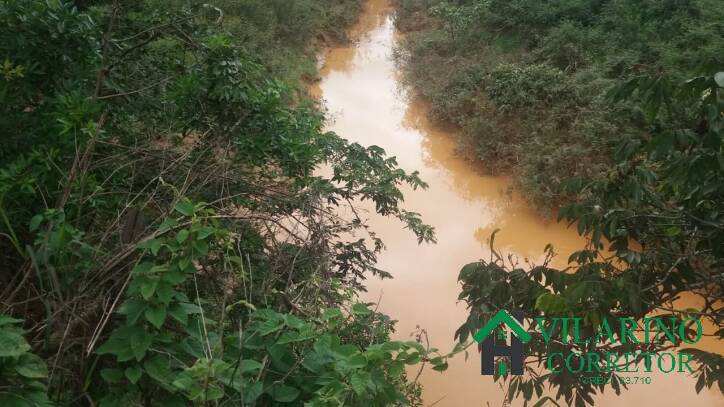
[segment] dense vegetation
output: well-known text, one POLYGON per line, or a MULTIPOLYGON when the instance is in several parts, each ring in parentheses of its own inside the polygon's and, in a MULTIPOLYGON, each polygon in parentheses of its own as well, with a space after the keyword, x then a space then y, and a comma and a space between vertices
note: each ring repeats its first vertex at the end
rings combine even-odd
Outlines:
MULTIPOLYGON (((708 334, 722 341, 722 297, 724 282, 724 71, 724 11, 713 1, 600 1, 574 0, 558 2, 398 0, 398 25, 409 33, 400 52, 408 83, 432 102, 432 113, 438 118, 460 125, 463 143, 475 146, 475 158, 492 171, 512 171, 524 194, 543 208, 568 200, 557 214, 590 238, 589 246, 569 257, 569 268, 560 270, 549 267, 554 248, 546 248, 546 261, 539 266, 523 264, 496 251, 491 237, 492 257, 464 266, 459 277, 471 315, 455 334, 463 343, 498 309, 523 309, 528 316, 562 316, 582 319, 581 329, 589 334, 599 331, 602 320, 613 326, 623 316, 643 326, 642 319, 655 313, 683 319, 689 316, 708 322, 708 334), (675 302, 686 295, 702 301, 675 302)), ((544 342, 539 335, 525 347, 529 358, 528 374, 507 381, 509 398, 522 397, 539 405, 560 400, 579 406, 595 403, 592 396, 610 386, 618 393, 622 390, 615 379, 611 384, 585 384, 572 373, 539 374, 551 352, 626 352, 636 350, 655 352, 687 345, 680 341, 646 345, 627 343, 619 335, 602 345, 544 342), (545 387, 552 386, 553 393, 544 397, 545 387)), ((716 385, 724 393, 724 356, 699 349, 688 349, 697 363, 695 391, 716 385)), ((552 334, 561 335, 561 325, 552 334)))
MULTIPOLYGON (((365 275, 391 276, 375 264, 383 244, 359 218, 340 218, 337 208, 370 199, 380 214, 400 219, 420 242, 435 241, 434 230, 401 206, 400 186, 426 187, 416 173, 406 173, 378 147, 364 147, 322 130, 324 116, 302 91, 306 80, 315 76, 314 45, 344 40, 345 28, 359 12, 360 0, 234 0, 210 2, 191 0, 0 0, 0 303, 0 406, 88 405, 419 405, 420 386, 406 377, 405 367, 417 364, 444 371, 447 356, 416 341, 390 341, 395 322, 356 299, 365 275), (330 169, 331 177, 317 175, 322 165, 330 169)), ((653 312, 701 318, 719 330, 710 333, 721 340, 724 269, 724 77, 722 11, 715 1, 568 0, 563 2, 398 0, 398 25, 409 33, 400 55, 409 83, 432 102, 434 116, 458 124, 476 156, 490 170, 513 171, 523 192, 542 207, 568 200, 558 214, 591 238, 589 246, 570 257, 571 268, 527 267, 494 251, 490 259, 467 264, 459 275, 471 315, 455 335, 464 343, 495 309, 521 308, 529 315, 579 316, 590 333, 603 321, 626 316, 638 321, 653 312), (671 303, 682 294, 702 298, 698 310, 671 303)), ((584 384, 571 374, 540 376, 532 365, 527 374, 508 381, 508 395, 545 404, 544 387, 551 385, 553 398, 577 405, 593 404, 593 395, 609 385, 584 384)), ((724 392, 724 357, 695 348, 697 390, 717 385, 724 392)), ((544 364, 550 351, 584 351, 582 344, 547 344, 536 338, 526 350, 544 364)), ((634 348, 614 341, 592 351, 624 352, 634 348)), ((646 348, 656 352, 682 343, 666 343, 646 348)))
MULTIPOLYGON (((464 287, 460 296, 470 307, 470 317, 455 334, 463 342, 490 317, 490 312, 503 308, 525 310, 529 317, 544 315, 580 318, 582 331, 589 336, 600 331, 602 322, 618 327, 620 318, 629 318, 643 329, 646 316, 656 315, 683 320, 694 317, 708 327, 704 333, 719 341, 724 340, 722 296, 724 289, 724 71, 714 78, 702 76, 681 84, 663 77, 654 79, 638 78, 618 88, 617 95, 631 97, 658 116, 657 105, 670 107, 667 113, 677 117, 675 126, 660 128, 649 137, 628 140, 620 144, 609 176, 603 180, 567 179, 565 187, 577 196, 576 202, 559 210, 559 217, 577 225, 579 233, 590 236, 588 247, 571 255, 567 269, 558 270, 548 266, 554 249, 546 247, 546 259, 542 265, 534 266, 507 259, 494 249, 489 260, 470 263, 461 270, 459 278, 464 287), (685 295, 701 301, 675 301, 685 295)), ((545 365, 551 352, 613 352, 619 354, 636 351, 657 352, 682 347, 698 363, 695 371, 697 392, 715 385, 724 393, 724 355, 681 342, 697 336, 696 327, 690 324, 681 329, 687 336, 650 344, 628 342, 617 332, 606 344, 545 343, 537 333, 535 341, 526 344, 528 355, 535 355, 534 364, 545 365)), ((553 375, 539 375, 535 366, 527 366, 529 374, 509 381, 509 397, 540 398, 545 384, 556 389, 555 396, 577 406, 594 404, 593 395, 611 385, 618 395, 621 390, 617 381, 595 385, 582 383, 577 375, 566 371, 553 375)), ((673 319, 666 319, 666 330, 680 329, 673 319)), ((562 326, 558 325, 551 333, 560 338, 562 326)), ((613 371, 606 374, 615 378, 619 372, 613 371)), ((644 363, 644 357, 635 359, 640 364, 644 363)), ((490 244, 494 248, 494 233, 490 244)))
POLYGON ((724 66, 724 12, 717 0, 576 0, 531 2, 522 0, 398 0, 397 26, 408 35, 400 52, 409 85, 431 102, 431 112, 435 118, 451 122, 461 127, 462 143, 470 147, 471 157, 491 172, 512 174, 524 196, 546 212, 567 199, 560 182, 569 177, 605 178, 613 151, 621 140, 640 136, 647 131, 649 113, 630 103, 610 104, 605 98, 612 86, 636 76, 665 74, 672 79, 682 80, 703 74, 712 74, 724 66))
POLYGON ((324 117, 299 91, 303 79, 314 74, 313 44, 344 39, 345 24, 355 19, 359 0, 247 0, 206 2, 191 0, 0 0, 0 249, 0 406, 80 405, 393 405, 419 402, 419 386, 405 378, 405 366, 422 362, 444 371, 445 359, 416 341, 390 342, 394 322, 355 300, 364 273, 389 275, 374 264, 382 244, 360 220, 337 218, 335 208, 359 200, 372 199, 379 214, 400 218, 421 242, 434 240, 433 230, 400 206, 400 184, 426 187, 416 174, 405 173, 379 148, 356 145, 322 129, 324 117), (328 179, 314 174, 321 164, 333 169, 328 179))

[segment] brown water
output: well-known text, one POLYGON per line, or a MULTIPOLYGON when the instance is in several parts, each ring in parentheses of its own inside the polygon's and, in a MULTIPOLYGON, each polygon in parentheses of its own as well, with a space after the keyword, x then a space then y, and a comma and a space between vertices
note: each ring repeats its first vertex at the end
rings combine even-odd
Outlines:
MULTIPOLYGON (((419 326, 426 330, 433 345, 443 350, 453 349, 453 333, 468 315, 463 303, 457 303, 459 288, 456 278, 461 265, 490 255, 486 240, 494 229, 501 228, 496 238, 496 248, 535 260, 539 259, 545 245, 551 242, 560 254, 555 260, 560 266, 571 252, 582 248, 584 240, 564 225, 544 221, 517 196, 508 194, 509 182, 506 178, 483 176, 456 154, 453 135, 426 122, 424 104, 408 100, 401 91, 391 55, 396 39, 388 0, 371 0, 351 34, 357 40, 354 46, 333 48, 324 55, 321 82, 311 90, 323 99, 332 119, 329 129, 352 141, 365 145, 379 145, 396 158, 401 167, 409 171, 417 170, 430 187, 427 191, 406 191, 405 208, 421 213, 425 222, 435 227, 439 243, 432 245, 418 245, 414 236, 396 221, 380 218, 369 212, 369 222, 386 243, 387 249, 380 257, 380 267, 394 274, 393 280, 369 279, 367 300, 380 303, 380 309, 398 320, 397 337, 405 340, 419 326)), ((503 392, 492 378, 480 375, 479 355, 473 350, 466 362, 462 354, 452 360, 448 371, 440 373, 427 369, 421 377, 426 405, 453 406, 498 406, 502 404, 503 392)), ((695 395, 693 379, 678 375, 653 374, 651 385, 634 385, 619 398, 608 392, 598 397, 596 406, 638 405, 680 406, 693 401, 699 406, 723 406, 724 398, 715 390, 695 395)))

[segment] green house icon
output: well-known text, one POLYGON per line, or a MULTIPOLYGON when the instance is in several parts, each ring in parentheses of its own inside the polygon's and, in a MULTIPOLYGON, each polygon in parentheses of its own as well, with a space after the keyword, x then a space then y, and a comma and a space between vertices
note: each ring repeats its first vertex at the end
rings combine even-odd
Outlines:
MULTIPOLYGON (((512 364, 511 373, 515 375, 522 375, 524 358, 523 349, 523 343, 528 343, 531 339, 531 335, 526 331, 522 325, 524 319, 524 315, 521 311, 514 312, 515 317, 504 310, 499 310, 496 315, 492 318, 473 336, 476 341, 480 343, 479 347, 481 352, 481 375, 494 375, 495 357, 505 357, 509 358, 512 364), (499 341, 505 342, 507 338, 507 334, 503 326, 507 326, 513 334, 510 345, 496 343, 496 336, 499 341), (497 335, 491 336, 490 334, 497 331, 497 335)), ((498 375, 505 376, 508 370, 507 364, 501 360, 498 364, 498 375)))
POLYGON ((493 318, 492 318, 479 330, 473 336, 476 341, 480 343, 501 324, 506 325, 511 331, 521 342, 526 343, 531 340, 531 336, 524 328, 517 319, 513 317, 505 310, 499 310, 493 318))

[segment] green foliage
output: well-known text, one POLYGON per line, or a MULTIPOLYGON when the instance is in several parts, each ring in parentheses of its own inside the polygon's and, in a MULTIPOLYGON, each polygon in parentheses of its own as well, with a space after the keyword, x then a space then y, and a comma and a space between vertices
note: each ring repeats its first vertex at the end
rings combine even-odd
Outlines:
POLYGON ((215 248, 230 235, 213 221, 213 213, 187 201, 180 201, 174 209, 182 216, 163 223, 170 225, 190 224, 184 228, 172 228, 162 237, 144 241, 141 245, 147 256, 132 271, 126 300, 118 311, 127 319, 96 352, 113 355, 118 364, 102 370, 100 374, 110 387, 108 395, 102 399, 101 405, 117 405, 121 402, 140 402, 151 393, 157 399, 177 398, 192 402, 256 403, 263 405, 286 403, 317 405, 378 405, 405 404, 407 396, 400 391, 406 365, 429 361, 437 368, 444 369, 444 359, 416 342, 391 342, 384 338, 370 337, 369 342, 345 343, 335 332, 365 331, 376 328, 367 317, 374 313, 364 304, 354 303, 346 317, 339 308, 329 308, 316 316, 304 318, 270 309, 253 309, 241 319, 223 313, 220 320, 213 320, 214 308, 201 306, 203 298, 191 299, 182 289, 190 278, 194 278, 192 294, 198 289, 193 265, 214 257, 215 248))
POLYGON ((398 0, 397 26, 408 33, 398 53, 405 67, 405 81, 418 93, 430 101, 434 118, 459 125, 461 150, 473 151, 469 157, 489 171, 512 173, 524 196, 545 212, 570 198, 560 184, 567 177, 604 178, 616 145, 623 139, 641 136, 646 130, 641 112, 631 103, 611 105, 604 98, 612 86, 639 75, 656 75, 661 72, 676 80, 703 74, 711 75, 722 67, 724 48, 721 33, 724 16, 715 2, 708 0, 676 1, 609 1, 575 0, 544 2, 481 0, 447 1, 441 0, 398 0))
MULTIPOLYGON (((464 288, 460 298, 468 303, 471 315, 456 335, 463 342, 498 309, 522 308, 530 316, 544 315, 580 317, 588 331, 614 316, 640 319, 655 312, 676 317, 696 315, 715 328, 710 334, 722 339, 721 311, 723 226, 722 189, 723 114, 721 73, 724 53, 722 9, 713 1, 628 1, 571 0, 551 2, 480 0, 397 0, 397 26, 408 34, 397 55, 404 65, 406 83, 431 103, 433 117, 460 126, 462 151, 474 151, 469 157, 490 171, 512 173, 523 195, 544 212, 563 204, 558 215, 591 241, 585 248, 569 257, 570 267, 560 271, 548 267, 551 247, 543 266, 521 265, 495 251, 489 261, 468 264, 459 275, 464 288), (697 309, 684 309, 673 300, 685 296, 692 297, 697 309)), ((607 386, 583 384, 572 374, 542 375, 531 369, 528 375, 508 381, 508 398, 540 399, 538 404, 555 400, 541 396, 546 383, 556 390, 555 399, 579 406, 593 403, 593 395, 607 386)), ((698 363, 696 392, 716 384, 724 391, 720 354, 701 351, 692 353, 698 363)), ((533 341, 526 350, 543 364, 550 352, 584 351, 585 346, 552 344, 533 341)), ((620 354, 634 348, 609 343, 604 349, 620 354)), ((618 393, 620 384, 614 380, 610 386, 618 393)))
POLYGON ((24 337, 24 330, 17 325, 22 321, 0 313, 0 403, 4 406, 16 407, 27 406, 53 406, 46 394, 47 390, 45 382, 48 376, 48 371, 44 360, 38 356, 30 352, 30 346, 24 337))
POLYGON ((41 139, 32 128, 52 126, 52 121, 41 123, 28 123, 27 116, 52 113, 54 102, 51 97, 57 92, 89 86, 80 79, 85 77, 98 57, 98 32, 93 21, 71 4, 63 1, 48 1, 38 2, 3 0, 0 4, 0 20, 4 28, 0 33, 0 54, 4 60, 3 77, 0 81, 0 131, 5 134, 3 147, 0 151, 0 163, 5 163, 28 149, 41 139), (24 128, 10 130, 22 123, 24 128), (24 137, 16 136, 24 133, 24 137))
POLYGON ((316 67, 310 53, 313 44, 342 41, 346 40, 346 28, 355 21, 362 4, 361 0, 322 1, 318 0, 296 0, 292 2, 283 0, 224 0, 213 3, 224 11, 224 24, 232 35, 251 53, 259 56, 276 76, 290 83, 295 83, 301 78, 308 79, 316 75, 316 67))
MULTIPOLYGON (((512 261, 508 265, 494 248, 490 261, 467 264, 459 274, 464 289, 459 297, 470 306, 470 316, 456 334, 462 342, 482 326, 489 314, 499 309, 522 309, 531 317, 539 315, 581 318, 582 337, 591 337, 605 320, 613 326, 619 318, 628 317, 637 322, 653 313, 681 319, 694 317, 717 329, 709 334, 721 341, 724 335, 721 325, 721 293, 724 288, 721 271, 724 260, 724 168, 722 154, 724 143, 724 88, 712 77, 699 77, 679 83, 665 76, 653 77, 642 76, 631 80, 611 93, 614 99, 629 98, 639 101, 651 120, 651 136, 622 143, 617 150, 616 163, 605 180, 589 182, 572 178, 564 183, 569 192, 579 194, 576 202, 561 209, 558 216, 576 224, 579 233, 590 238, 590 246, 569 257, 570 267, 561 271, 547 267, 553 252, 549 246, 543 266, 523 267, 512 261), (700 299, 701 306, 684 308, 671 302, 684 294, 700 299)), ((567 403, 593 404, 592 395, 604 389, 605 384, 582 384, 576 375, 564 371, 555 375, 538 376, 532 369, 530 376, 511 381, 511 398, 520 395, 530 401, 533 393, 522 386, 539 386, 546 382, 557 388, 557 397, 563 397, 567 403)), ((687 349, 698 364, 694 373, 697 377, 696 391, 716 385, 724 392, 724 375, 721 355, 699 349, 687 349)), ((538 340, 526 345, 528 355, 536 355, 542 365, 552 352, 593 351, 589 344, 546 342, 538 340)), ((657 352, 682 343, 634 344, 622 339, 616 331, 613 339, 594 350, 621 353, 637 350, 657 352)), ((687 326, 685 333, 694 337, 695 331, 687 326)), ((618 394, 618 382, 614 380, 610 384, 618 394)), ((560 336, 561 326, 550 331, 560 336)))
POLYGON ((523 67, 507 64, 500 64, 490 74, 490 82, 486 89, 488 95, 502 113, 522 107, 541 106, 549 105, 558 100, 575 97, 574 93, 566 82, 564 73, 557 69, 544 65, 532 65, 523 67))
MULTIPOLYGON (((404 366, 424 363, 444 371, 446 356, 417 343, 389 341, 395 322, 355 301, 366 275, 391 276, 375 264, 383 244, 361 219, 339 217, 340 208, 361 200, 371 200, 379 214, 399 218, 420 242, 435 241, 434 230, 415 213, 403 209, 401 187, 426 188, 416 172, 406 173, 379 146, 364 147, 323 130, 325 118, 303 91, 303 81, 315 75, 314 45, 340 40, 361 6, 359 0, 254 1, 126 1, 0 1, 0 131, 5 139, 0 151, 0 304, 4 313, 23 319, 31 336, 19 346, 53 359, 47 397, 59 404, 155 405, 238 404, 382 405, 419 403, 419 385, 406 379, 404 366), (322 165, 333 170, 330 177, 317 175, 322 165)), ((9 380, 22 380, 41 359, 25 352, 0 361, 13 369, 9 380)), ((8 391, 2 382, 3 397, 25 397, 26 386, 36 399, 47 391, 38 381, 8 391)), ((0 326, 0 337, 20 345, 21 331, 9 323, 0 326)))

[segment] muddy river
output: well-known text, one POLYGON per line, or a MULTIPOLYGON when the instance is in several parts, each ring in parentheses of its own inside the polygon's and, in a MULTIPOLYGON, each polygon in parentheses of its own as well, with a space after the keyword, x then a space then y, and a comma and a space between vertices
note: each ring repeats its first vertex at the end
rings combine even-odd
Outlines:
MULTIPOLYGON (((456 279, 460 267, 466 263, 489 255, 486 239, 495 228, 501 229, 496 238, 496 248, 534 260, 539 259, 545 245, 552 242, 558 254, 556 260, 560 266, 571 252, 581 248, 585 241, 565 225, 544 220, 517 195, 509 193, 509 179, 484 175, 458 156, 453 131, 434 127, 426 120, 424 104, 407 98, 400 84, 392 55, 397 36, 394 28, 392 10, 386 0, 370 0, 358 23, 352 30, 353 45, 329 49, 322 57, 321 81, 311 90, 323 99, 330 118, 329 129, 352 141, 365 145, 379 145, 396 158, 401 167, 409 171, 417 170, 430 187, 425 191, 406 191, 405 208, 420 213, 425 222, 435 227, 438 243, 418 245, 413 233, 403 229, 400 222, 379 218, 368 212, 369 223, 384 241, 388 249, 380 256, 380 267, 392 273, 395 279, 368 279, 365 300, 378 302, 381 310, 398 321, 396 339, 409 339, 412 332, 424 327, 433 346, 445 350, 452 349, 454 332, 468 315, 464 304, 457 302, 459 287, 456 279)), ((504 392, 490 377, 480 375, 480 359, 474 350, 467 361, 462 354, 452 360, 448 371, 440 373, 427 369, 421 376, 425 405, 448 406, 501 406, 504 392)), ((652 384, 632 386, 617 398, 610 389, 596 399, 596 406, 650 405, 679 406, 693 403, 698 406, 723 406, 724 399, 717 389, 696 394, 693 379, 679 374, 652 374, 652 384)), ((515 400, 513 405, 523 405, 515 400)))

